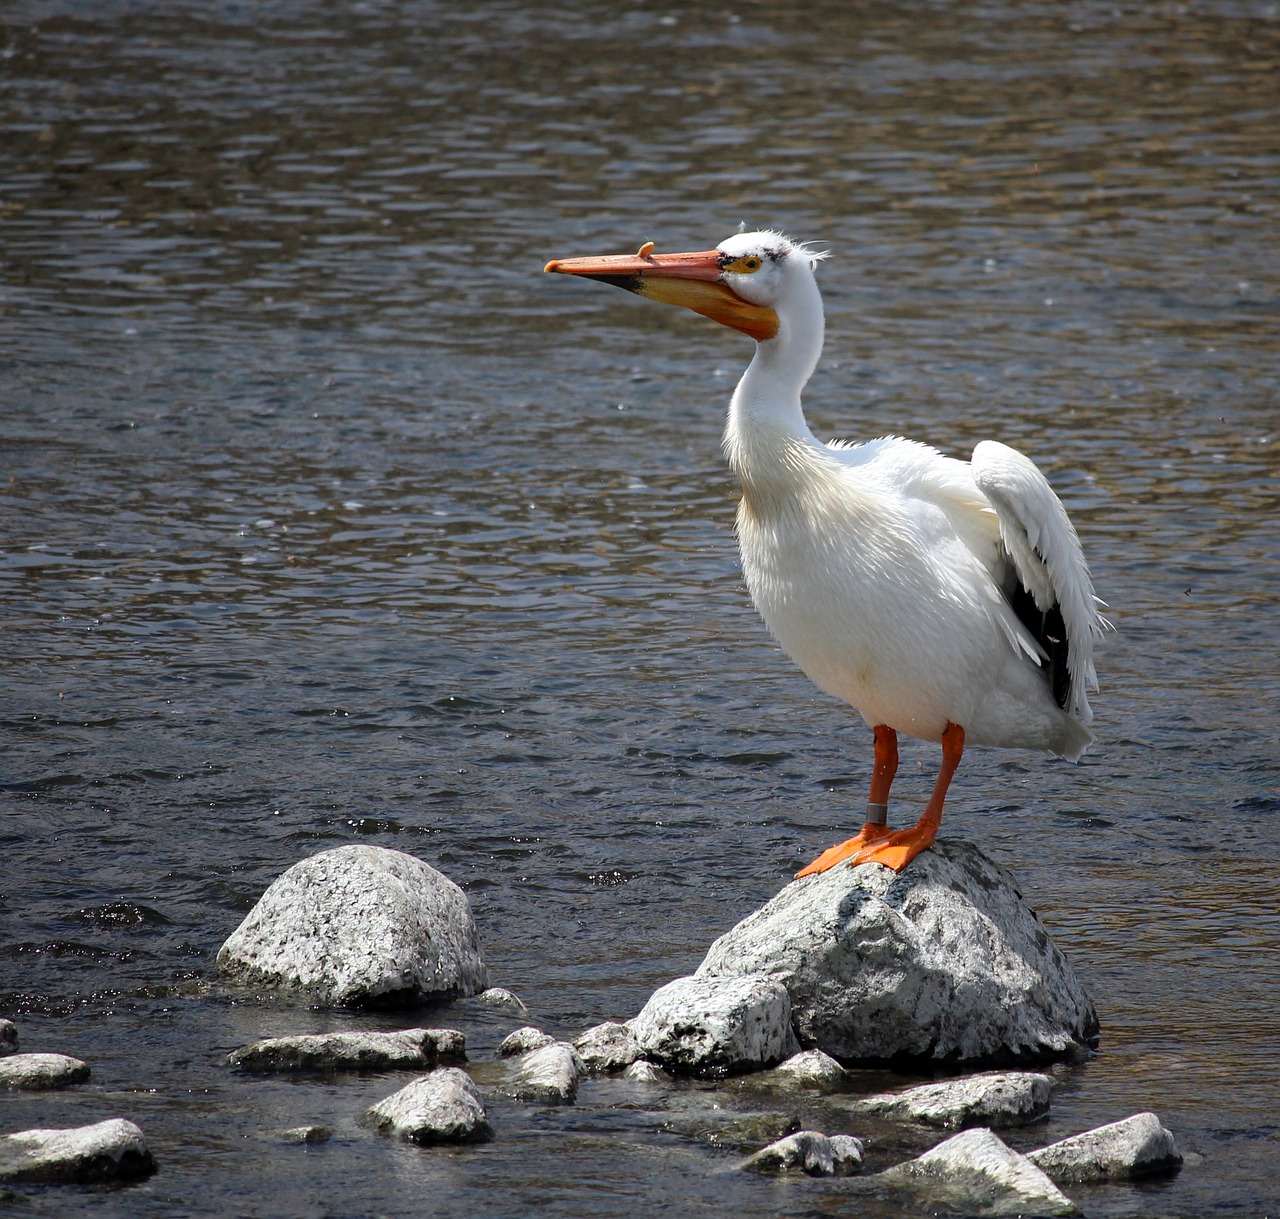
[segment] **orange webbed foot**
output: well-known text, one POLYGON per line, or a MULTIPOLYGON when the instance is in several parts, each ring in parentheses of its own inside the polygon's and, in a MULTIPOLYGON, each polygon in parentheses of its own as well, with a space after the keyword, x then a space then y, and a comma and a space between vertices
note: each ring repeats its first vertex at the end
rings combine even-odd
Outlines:
POLYGON ((918 825, 888 834, 858 851, 851 861, 853 866, 869 863, 878 863, 900 873, 918 854, 932 846, 936 835, 936 827, 918 825))
POLYGON ((876 822, 867 822, 856 836, 825 851, 795 875, 796 879, 825 872, 840 863, 855 856, 865 848, 891 833, 885 824, 876 822))

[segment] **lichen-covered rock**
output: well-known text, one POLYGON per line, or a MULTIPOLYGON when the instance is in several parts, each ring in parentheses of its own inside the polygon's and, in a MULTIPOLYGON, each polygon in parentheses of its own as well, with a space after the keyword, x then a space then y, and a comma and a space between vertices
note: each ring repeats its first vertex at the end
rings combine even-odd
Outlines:
POLYGON ((316 1002, 333 1006, 410 1004, 429 998, 474 994, 487 986, 487 974, 467 897, 453 882, 416 857, 379 847, 352 845, 325 851, 303 860, 286 871, 269 888, 217 954, 217 968, 225 978, 242 984, 296 990, 316 1002))
POLYGON ((145 1176, 155 1171, 155 1163, 140 1129, 133 1123, 124 1119, 111 1119, 83 1127, 52 1129, 32 1129, 0 1137, 0 1182, 42 1182, 89 1183, 145 1176))
POLYGON ((849 1074, 837 1061, 823 1051, 814 1049, 803 1051, 789 1058, 774 1068, 771 1078, 777 1081, 793 1085, 819 1088, 828 1091, 838 1090, 846 1086, 849 1080, 849 1074))
POLYGON ((1033 912, 1024 903, 1010 874, 969 843, 941 840, 899 874, 879 865, 843 866, 790 883, 776 897, 712 944, 696 976, 768 975, 787 987, 799 1040, 845 1061, 881 1061, 906 1057, 961 1062, 1046 1058, 1075 1052, 1099 1031, 1095 1011, 1072 969, 1033 912))
POLYGON ((802 1172, 810 1176, 848 1176, 860 1173, 863 1163, 863 1146, 860 1140, 844 1135, 831 1137, 816 1131, 801 1131, 778 1140, 749 1157, 741 1166, 745 1170, 765 1173, 802 1172))
POLYGON ((232 1052, 227 1059, 227 1064, 246 1071, 263 1072, 316 1071, 371 1071, 401 1069, 430 1070, 443 1063, 460 1063, 466 1060, 464 1035, 456 1030, 417 1028, 387 1032, 344 1032, 265 1039, 232 1052))
POLYGON ((860 1098, 851 1105, 858 1111, 950 1129, 978 1125, 1008 1127, 1028 1124, 1044 1117, 1049 1111, 1053 1082, 1047 1075, 1029 1072, 991 1072, 943 1082, 916 1086, 898 1092, 860 1098))
POLYGON ((1057 1183, 1075 1183, 1114 1179, 1128 1179, 1175 1172, 1183 1162, 1174 1138, 1154 1113, 1144 1112, 1063 1140, 1029 1153, 1027 1158, 1057 1183))
POLYGON ((17 1025, 10 1020, 0 1018, 0 1057, 17 1053, 19 1041, 17 1025))
POLYGON ((490 987, 476 995, 476 1000, 488 1006, 505 1009, 520 1013, 526 1013, 528 1009, 522 1000, 513 992, 508 989, 499 987, 490 987))
POLYGON ((480 1093, 463 1070, 452 1067, 445 1067, 423 1076, 369 1108, 364 1119, 380 1132, 421 1144, 457 1143, 485 1141, 493 1136, 480 1093))
POLYGON ((554 1038, 533 1026, 525 1026, 515 1030, 504 1038, 497 1048, 497 1052, 500 1057, 511 1057, 524 1054, 554 1043, 554 1038))
POLYGON ((640 1047, 630 1028, 625 1024, 614 1022, 606 1022, 589 1029, 575 1039, 573 1043, 588 1070, 596 1072, 615 1072, 624 1070, 640 1057, 640 1047))
POLYGON ((682 977, 658 989, 629 1025, 643 1056, 674 1072, 686 1074, 721 1075, 768 1067, 799 1051, 791 1024, 790 1001, 782 984, 762 976, 719 977, 682 977))
POLYGON ((46 1090, 59 1089, 87 1081, 90 1077, 90 1067, 81 1060, 59 1053, 16 1053, 0 1058, 0 1088, 20 1090, 46 1090))
POLYGON ((573 1046, 564 1042, 554 1042, 528 1052, 517 1060, 515 1073, 506 1090, 517 1099, 548 1104, 573 1104, 576 1099, 579 1083, 585 1072, 583 1061, 573 1046))
POLYGON ((1068 1216, 1080 1213, 1074 1203, 1059 1191, 1047 1175, 1028 1160, 1011 1149, 989 1130, 978 1128, 954 1136, 919 1157, 893 1167, 877 1175, 876 1180, 909 1189, 927 1203, 951 1208, 966 1214, 989 1216, 1068 1216))

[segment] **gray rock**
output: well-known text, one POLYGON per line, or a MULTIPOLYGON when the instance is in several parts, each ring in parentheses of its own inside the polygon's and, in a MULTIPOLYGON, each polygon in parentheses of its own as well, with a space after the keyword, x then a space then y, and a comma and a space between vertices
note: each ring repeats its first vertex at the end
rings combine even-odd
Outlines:
POLYGON ((281 1131, 279 1137, 286 1142, 298 1144, 314 1144, 328 1141, 332 1136, 332 1130, 328 1127, 321 1125, 308 1125, 288 1129, 281 1131))
POLYGON ((617 1072, 625 1069, 640 1058, 640 1047, 630 1028, 625 1024, 614 1022, 605 1022, 589 1029, 575 1039, 573 1043, 588 1070, 598 1072, 617 1072))
POLYGON ((491 987, 480 992, 476 997, 478 1001, 492 1007, 502 1008, 521 1013, 527 1013, 528 1009, 521 999, 511 991, 505 988, 497 987, 491 987))
POLYGON ((1035 1059, 1071 1053, 1098 1034, 1096 1012, 1072 969, 1032 911, 1024 903, 1010 874, 969 843, 943 840, 898 874, 878 865, 842 866, 789 884, 777 896, 712 945, 696 976, 768 975, 786 985, 800 1042, 846 1060, 879 1061, 904 1057, 956 1061, 1035 1059))
POLYGON ((682 977, 658 989, 640 1013, 628 1023, 643 1056, 678 1074, 721 1075, 771 1066, 798 1051, 787 993, 781 984, 763 976, 707 977, 682 977))
POLYGON ((54 1129, 32 1129, 0 1137, 0 1182, 43 1182, 88 1183, 145 1176, 155 1171, 155 1162, 147 1147, 141 1130, 132 1122, 116 1118, 81 1127, 54 1129))
POLYGON ((1028 1154, 1027 1158, 1059 1184, 1115 1179, 1125 1179, 1175 1172, 1183 1162, 1172 1133, 1163 1127, 1155 1113, 1144 1112, 1063 1140, 1028 1154))
POLYGON ((1004 1127, 1024 1125, 1042 1119, 1049 1111, 1053 1081, 1046 1075, 1028 1072, 983 1073, 982 1074, 909 1088, 899 1092, 860 1098, 850 1106, 856 1110, 948 1129, 977 1125, 1004 1127))
POLYGON ((485 1141, 493 1136, 479 1092, 463 1070, 452 1067, 445 1067, 417 1079, 368 1109, 364 1118, 380 1132, 424 1145, 485 1141))
POLYGON ((551 1104, 573 1104, 576 1099, 579 1083, 585 1071, 583 1061, 573 1046, 564 1042, 554 1042, 528 1052, 517 1061, 516 1071, 506 1090, 520 1100, 551 1104))
POLYGON ((671 1077, 655 1064, 646 1060, 641 1059, 632 1063, 623 1073, 622 1078, 634 1082, 648 1084, 661 1084, 670 1082, 671 1077))
POLYGON ((479 948, 477 932, 465 894, 448 878, 413 856, 379 847, 352 845, 321 852, 290 867, 270 887, 217 954, 217 968, 225 978, 239 983, 300 991, 313 1001, 333 1006, 406 1004, 434 997, 474 994, 487 986, 487 973, 479 948))
POLYGON ((814 1049, 800 1052, 778 1065, 771 1073, 774 1079, 793 1085, 816 1087, 825 1090, 837 1090, 846 1086, 849 1080, 848 1072, 834 1059, 823 1051, 814 1049))
POLYGON ((790 1172, 802 1172, 810 1176, 848 1176, 860 1173, 863 1162, 863 1145, 859 1139, 843 1135, 832 1138, 817 1131, 800 1131, 771 1144, 749 1157, 741 1166, 744 1170, 769 1173, 790 1172))
POLYGON ((928 1203, 953 1208, 973 1216, 1065 1216, 1079 1214, 1075 1204, 1058 1190, 1049 1177, 1023 1156, 1010 1149, 988 1129, 973 1129, 954 1136, 916 1159, 895 1166, 877 1175, 876 1180, 910 1189, 928 1203))
POLYGON ((0 1058, 17 1052, 18 1048, 18 1031, 15 1023, 7 1019, 0 1019, 0 1058))
POLYGON ((58 1053, 16 1053, 0 1058, 0 1088, 27 1090, 48 1090, 62 1088, 87 1081, 90 1077, 90 1067, 81 1060, 58 1053))
POLYGON ((345 1032, 266 1039, 234 1051, 227 1058, 228 1065, 249 1071, 262 1072, 316 1071, 370 1071, 400 1069, 430 1070, 443 1063, 465 1062, 465 1037, 456 1030, 417 1028, 390 1032, 345 1032))
POLYGON ((532 1026, 525 1026, 510 1033, 498 1046, 497 1052, 500 1057, 511 1057, 524 1054, 554 1043, 555 1039, 544 1032, 532 1026))

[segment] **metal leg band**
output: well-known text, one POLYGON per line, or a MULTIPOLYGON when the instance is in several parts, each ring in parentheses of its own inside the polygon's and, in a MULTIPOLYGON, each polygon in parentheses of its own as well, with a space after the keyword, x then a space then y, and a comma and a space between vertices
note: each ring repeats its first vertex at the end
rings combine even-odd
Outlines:
POLYGON ((868 801, 866 818, 869 823, 880 824, 882 825, 887 824, 888 808, 888 802, 882 803, 868 801))

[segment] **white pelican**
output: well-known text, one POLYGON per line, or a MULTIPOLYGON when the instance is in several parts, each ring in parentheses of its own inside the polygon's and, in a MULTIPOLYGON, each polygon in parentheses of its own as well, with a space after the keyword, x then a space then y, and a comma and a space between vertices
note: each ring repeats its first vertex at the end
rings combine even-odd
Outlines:
POLYGON ((824 313, 814 271, 825 254, 769 230, 731 236, 712 251, 657 255, 650 241, 635 255, 552 260, 544 269, 608 282, 654 300, 682 305, 755 339, 755 355, 730 400, 724 451, 742 486, 736 527, 745 577, 755 605, 778 642, 818 686, 856 708, 874 734, 874 762, 866 822, 856 836, 825 851, 797 876, 826 871, 845 859, 901 869, 935 840, 946 792, 966 744, 1038 749, 1076 760, 1093 740, 1087 691, 1096 687, 1092 645, 1105 626, 1075 530, 1044 475, 1026 456, 995 440, 978 443, 968 464, 917 441, 890 436, 855 444, 817 441, 802 414, 801 392, 817 364, 823 344, 824 313), (888 799, 898 760, 899 732, 942 744, 942 762, 934 790, 916 825, 892 833, 887 826, 888 799))

